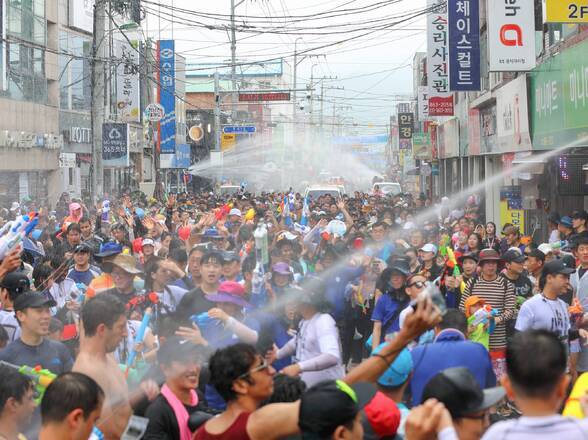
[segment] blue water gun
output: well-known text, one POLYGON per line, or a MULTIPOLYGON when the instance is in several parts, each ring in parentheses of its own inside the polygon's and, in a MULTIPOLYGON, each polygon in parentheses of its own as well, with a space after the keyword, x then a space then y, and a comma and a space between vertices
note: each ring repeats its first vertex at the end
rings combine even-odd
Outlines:
POLYGON ((129 371, 135 360, 137 354, 136 349, 136 345, 142 343, 144 340, 145 334, 151 318, 152 314, 152 308, 147 308, 144 313, 142 321, 138 331, 134 339, 129 356, 127 360, 125 373, 125 377, 129 377, 128 376, 129 371))

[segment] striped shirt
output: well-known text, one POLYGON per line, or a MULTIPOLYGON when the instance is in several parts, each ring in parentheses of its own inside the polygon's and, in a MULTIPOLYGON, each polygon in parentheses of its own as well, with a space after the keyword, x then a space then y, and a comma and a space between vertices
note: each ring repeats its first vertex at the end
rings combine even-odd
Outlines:
POLYGON ((513 284, 503 277, 499 276, 493 281, 486 281, 481 275, 468 281, 460 300, 460 310, 465 311, 465 301, 471 296, 476 295, 482 299, 495 310, 499 312, 498 316, 501 318, 501 323, 497 325, 494 331, 490 336, 489 346, 490 350, 497 349, 502 349, 506 347, 506 329, 505 322, 512 319, 516 316, 516 302, 513 284))

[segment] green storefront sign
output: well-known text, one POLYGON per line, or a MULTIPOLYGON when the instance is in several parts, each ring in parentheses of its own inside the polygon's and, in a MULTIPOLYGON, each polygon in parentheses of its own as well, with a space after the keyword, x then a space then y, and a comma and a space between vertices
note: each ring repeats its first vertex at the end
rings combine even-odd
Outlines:
POLYGON ((588 42, 584 42, 566 49, 560 54, 547 60, 530 73, 530 114, 533 145, 533 149, 544 150, 559 147, 586 137, 586 146, 588 142, 588 42))

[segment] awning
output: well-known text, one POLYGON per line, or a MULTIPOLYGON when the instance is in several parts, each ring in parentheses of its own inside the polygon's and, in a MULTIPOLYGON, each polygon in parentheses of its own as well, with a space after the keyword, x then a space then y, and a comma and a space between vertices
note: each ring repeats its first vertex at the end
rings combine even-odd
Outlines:
POLYGON ((515 157, 512 162, 513 170, 513 174, 517 177, 523 180, 530 180, 534 174, 544 174, 544 167, 547 162, 546 158, 542 154, 535 155, 531 152, 521 152, 519 153, 515 153, 515 157))

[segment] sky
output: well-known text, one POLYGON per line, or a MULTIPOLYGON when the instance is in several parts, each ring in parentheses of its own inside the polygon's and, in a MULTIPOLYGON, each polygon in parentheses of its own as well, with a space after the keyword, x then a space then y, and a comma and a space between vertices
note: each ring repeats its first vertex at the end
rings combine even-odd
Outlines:
MULTIPOLYGON (((295 44, 302 60, 298 65, 298 88, 304 88, 312 76, 338 78, 325 80, 325 86, 345 89, 326 91, 325 105, 332 111, 334 102, 339 114, 353 119, 358 124, 365 125, 363 132, 383 132, 398 99, 412 94, 412 59, 416 51, 426 51, 426 35, 424 14, 414 17, 426 7, 426 0, 244 0, 236 7, 237 25, 247 26, 246 31, 237 30, 237 62, 244 63, 283 57, 286 64, 292 67, 295 44)), ((147 34, 153 38, 176 39, 176 51, 185 56, 188 63, 226 63, 230 61, 229 25, 230 0, 161 0, 161 7, 155 0, 142 0, 149 15, 144 25, 147 34)))

